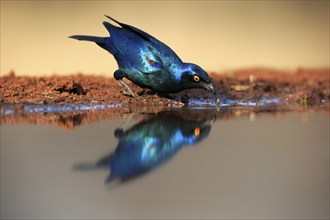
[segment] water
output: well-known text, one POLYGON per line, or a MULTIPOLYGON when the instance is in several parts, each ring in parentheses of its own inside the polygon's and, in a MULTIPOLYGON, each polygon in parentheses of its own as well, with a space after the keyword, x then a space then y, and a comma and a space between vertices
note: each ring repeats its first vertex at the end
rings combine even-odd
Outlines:
POLYGON ((9 107, 2 111, 1 142, 1 218, 60 219, 138 218, 142 219, 173 218, 204 219, 208 218, 225 219, 329 219, 329 110, 307 109, 293 110, 287 107, 257 107, 253 105, 244 107, 156 109, 158 108, 126 109, 116 106, 109 106, 112 110, 81 111, 72 114, 68 113, 77 110, 90 110, 80 105, 81 109, 68 109, 60 113, 51 106, 43 110, 38 107, 24 106, 19 110, 9 107))

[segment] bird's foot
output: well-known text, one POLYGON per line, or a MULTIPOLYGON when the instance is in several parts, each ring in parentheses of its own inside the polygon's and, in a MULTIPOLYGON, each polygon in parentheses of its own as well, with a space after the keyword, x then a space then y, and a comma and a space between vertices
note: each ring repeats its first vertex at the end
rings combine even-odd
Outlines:
POLYGON ((126 96, 134 98, 141 98, 143 97, 133 92, 132 90, 130 91, 121 90, 122 93, 126 96))
POLYGON ((138 95, 143 98, 155 98, 159 96, 158 94, 151 90, 142 90, 138 95))
POLYGON ((151 94, 145 93, 145 91, 140 92, 140 94, 135 93, 123 80, 118 80, 125 88, 127 90, 121 90, 122 93, 126 96, 130 97, 143 99, 146 98, 154 98, 158 96, 158 94, 157 93, 151 94))
POLYGON ((156 94, 152 94, 154 95, 148 95, 142 96, 145 98, 155 98, 159 96, 156 94))

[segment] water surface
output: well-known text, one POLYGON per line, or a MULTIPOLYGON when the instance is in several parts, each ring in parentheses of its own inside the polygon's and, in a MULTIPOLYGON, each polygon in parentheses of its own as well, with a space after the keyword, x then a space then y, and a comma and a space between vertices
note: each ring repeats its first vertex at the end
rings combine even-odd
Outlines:
POLYGON ((146 110, 118 109, 118 114, 111 114, 105 110, 98 110, 102 116, 98 116, 90 112, 79 112, 72 115, 65 115, 54 112, 27 114, 23 116, 12 115, 13 111, 2 117, 1 133, 1 218, 59 219, 64 218, 90 219, 111 218, 173 218, 204 219, 208 218, 225 219, 329 219, 329 111, 301 110, 249 107, 229 108, 146 110), (22 118, 30 118, 24 123, 22 118))

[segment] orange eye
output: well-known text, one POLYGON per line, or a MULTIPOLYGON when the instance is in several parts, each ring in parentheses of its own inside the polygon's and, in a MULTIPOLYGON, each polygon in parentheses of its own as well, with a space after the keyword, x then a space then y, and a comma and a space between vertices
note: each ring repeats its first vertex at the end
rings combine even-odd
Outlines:
POLYGON ((197 136, 201 135, 200 134, 200 128, 199 127, 195 127, 194 131, 194 135, 197 136))
POLYGON ((193 78, 195 82, 196 82, 200 81, 200 77, 196 75, 193 77, 193 78))

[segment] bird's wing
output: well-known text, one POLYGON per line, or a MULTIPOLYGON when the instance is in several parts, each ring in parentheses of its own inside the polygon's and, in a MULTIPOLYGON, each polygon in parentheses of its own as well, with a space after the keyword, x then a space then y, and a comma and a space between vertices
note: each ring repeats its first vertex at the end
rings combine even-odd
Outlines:
POLYGON ((142 72, 147 73, 158 71, 164 68, 166 65, 161 58, 160 55, 156 49, 146 41, 134 33, 129 31, 125 29, 111 29, 110 32, 112 41, 115 46, 120 52, 121 56, 123 56, 125 60, 129 62, 134 68, 142 72))
POLYGON ((121 29, 117 28, 113 28, 114 26, 106 22, 103 22, 110 33, 113 41, 116 46, 123 54, 127 54, 132 60, 132 62, 142 60, 143 66, 147 65, 150 72, 150 69, 157 69, 174 62, 182 62, 180 58, 176 54, 173 50, 163 43, 152 36, 139 29, 129 25, 120 22, 106 15, 110 19, 118 24, 122 27, 121 29), (138 55, 138 58, 133 56, 138 55))

